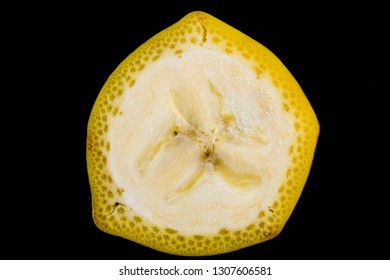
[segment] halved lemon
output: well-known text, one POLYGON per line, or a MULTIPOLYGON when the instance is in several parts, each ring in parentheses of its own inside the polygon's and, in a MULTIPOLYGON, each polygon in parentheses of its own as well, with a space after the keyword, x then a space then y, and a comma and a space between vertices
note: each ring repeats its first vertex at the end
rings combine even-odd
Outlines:
POLYGON ((89 119, 87 137, 87 164, 92 196, 93 219, 98 228, 107 233, 125 238, 156 250, 172 254, 192 256, 213 255, 233 251, 271 239, 281 231, 296 205, 309 174, 319 133, 319 125, 315 113, 298 83, 278 58, 264 46, 218 19, 204 12, 196 11, 188 14, 179 21, 151 38, 127 57, 110 76, 98 95, 89 119))

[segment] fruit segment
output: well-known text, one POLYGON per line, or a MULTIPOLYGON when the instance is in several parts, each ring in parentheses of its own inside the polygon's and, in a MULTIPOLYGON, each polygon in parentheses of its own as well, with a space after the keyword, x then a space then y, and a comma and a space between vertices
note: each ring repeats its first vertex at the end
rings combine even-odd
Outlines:
POLYGON ((93 203, 93 217, 97 226, 108 233, 123 237, 154 249, 178 255, 210 255, 228 252, 259 243, 274 237, 281 231, 295 207, 308 176, 319 131, 319 125, 313 110, 299 85, 280 61, 265 47, 221 21, 204 12, 193 12, 146 42, 126 58, 113 73, 103 87, 92 110, 88 126, 87 160, 93 203))

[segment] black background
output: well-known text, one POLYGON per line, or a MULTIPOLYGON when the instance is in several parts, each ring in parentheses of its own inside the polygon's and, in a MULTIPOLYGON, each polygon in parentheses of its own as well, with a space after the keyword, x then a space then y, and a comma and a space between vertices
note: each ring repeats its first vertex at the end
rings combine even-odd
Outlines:
POLYGON ((298 8, 298 12, 283 6, 269 8, 260 3, 256 6, 250 1, 183 1, 159 3, 139 3, 140 7, 125 7, 113 4, 100 7, 99 11, 62 6, 54 7, 16 7, 3 10, 4 15, 12 15, 1 22, 1 72, 2 142, 3 160, 0 205, 0 259, 187 259, 155 251, 101 231, 92 223, 91 202, 85 156, 86 132, 89 115, 96 97, 107 78, 120 62, 137 47, 158 32, 176 22, 189 12, 199 10, 207 12, 255 39, 276 54, 299 82, 317 114, 321 129, 311 172, 299 202, 281 234, 272 240, 231 253, 208 257, 202 259, 389 259, 388 200, 388 157, 387 134, 389 81, 388 29, 383 7, 375 6, 349 7, 345 10, 326 4, 298 8))

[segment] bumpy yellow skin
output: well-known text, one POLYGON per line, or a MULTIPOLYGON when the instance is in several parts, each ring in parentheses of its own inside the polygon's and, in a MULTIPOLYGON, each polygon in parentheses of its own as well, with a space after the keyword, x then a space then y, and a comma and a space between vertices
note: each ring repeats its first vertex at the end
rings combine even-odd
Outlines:
POLYGON ((268 240, 279 234, 292 212, 300 196, 310 170, 319 132, 319 124, 312 108, 298 83, 278 58, 265 47, 239 31, 208 14, 203 12, 192 12, 173 25, 154 36, 129 55, 115 70, 104 85, 93 107, 88 124, 87 141, 87 164, 92 196, 93 219, 96 225, 105 232, 128 239, 156 250, 173 254, 190 256, 213 255, 233 251, 268 240), (180 55, 183 49, 192 45, 216 49, 227 54, 239 57, 250 65, 258 76, 267 73, 272 77, 273 85, 281 91, 283 98, 282 105, 284 111, 289 113, 295 121, 295 143, 289 148, 290 166, 285 175, 285 181, 280 185, 272 206, 266 211, 260 211, 256 220, 245 228, 233 231, 222 228, 217 234, 205 236, 183 234, 173 229, 160 227, 135 214, 132 209, 122 204, 118 204, 116 198, 121 196, 124 190, 115 184, 106 167, 108 153, 110 149, 110 143, 106 137, 109 127, 107 119, 120 113, 114 101, 123 94, 125 82, 131 88, 137 81, 137 76, 145 66, 158 60, 163 54, 180 55))

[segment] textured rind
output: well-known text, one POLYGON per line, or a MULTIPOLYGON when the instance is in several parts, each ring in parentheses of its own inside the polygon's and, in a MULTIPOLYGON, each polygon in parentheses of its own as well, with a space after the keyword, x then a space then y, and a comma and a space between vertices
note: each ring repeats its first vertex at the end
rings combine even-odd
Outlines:
POLYGON ((138 48, 125 59, 110 76, 99 94, 93 107, 88 125, 87 138, 87 164, 92 196, 93 219, 96 225, 105 232, 131 240, 148 247, 167 253, 190 256, 211 255, 233 251, 268 240, 279 234, 290 216, 301 194, 310 170, 319 132, 319 124, 312 108, 298 83, 278 58, 265 47, 239 31, 210 15, 203 12, 192 12, 173 25, 157 34, 138 48), (273 204, 265 211, 261 211, 254 222, 241 230, 231 231, 221 228, 218 234, 208 236, 200 235, 184 235, 172 229, 158 227, 134 213, 132 209, 121 203, 122 188, 115 185, 106 168, 107 154, 111 148, 106 136, 109 129, 108 120, 120 113, 117 106, 125 89, 134 85, 137 80, 137 76, 147 64, 169 55, 180 55, 183 50, 194 45, 215 49, 241 58, 259 75, 270 75, 273 83, 283 94, 283 109, 291 115, 295 123, 296 141, 291 146, 287 156, 291 158, 291 164, 286 173, 286 180, 279 188, 273 204))

